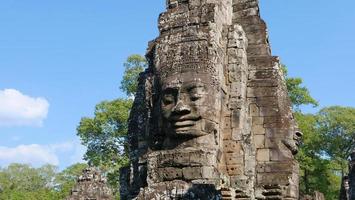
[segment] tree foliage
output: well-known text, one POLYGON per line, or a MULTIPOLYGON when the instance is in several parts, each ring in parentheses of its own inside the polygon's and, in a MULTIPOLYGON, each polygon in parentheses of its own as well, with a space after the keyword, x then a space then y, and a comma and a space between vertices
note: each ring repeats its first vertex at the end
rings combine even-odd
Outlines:
POLYGON ((338 164, 343 176, 347 169, 347 159, 352 151, 355 150, 355 108, 347 107, 334 106, 325 108, 319 111, 317 121, 320 134, 323 139, 322 146, 323 147, 322 152, 330 159, 334 161, 338 164))
POLYGON ((13 163, 7 167, 0 170, 0 199, 8 200, 61 200, 66 198, 70 193, 70 191, 74 185, 77 178, 81 173, 82 169, 88 165, 84 164, 74 164, 58 174, 57 169, 54 165, 45 165, 38 168, 34 168, 30 165, 13 163))
POLYGON ((125 144, 127 135, 128 119, 130 110, 133 102, 131 97, 133 97, 137 89, 139 74, 147 67, 147 62, 144 57, 135 54, 128 57, 126 62, 124 64, 125 70, 121 84, 120 89, 126 93, 129 98, 122 98, 110 101, 103 101, 96 105, 94 116, 93 118, 87 117, 82 118, 78 127, 77 128, 77 134, 80 138, 82 142, 87 148, 84 158, 91 164, 99 167, 107 173, 108 181, 114 190, 117 192, 119 185, 119 168, 128 164, 128 159, 125 144))
POLYGON ((291 100, 294 109, 298 111, 300 110, 300 106, 305 105, 311 105, 315 107, 318 106, 318 102, 311 96, 309 90, 304 86, 302 86, 303 82, 302 78, 296 77, 289 77, 287 67, 283 64, 282 67, 284 75, 286 81, 286 85, 288 90, 288 94, 291 100))
POLYGON ((56 181, 55 190, 59 191, 57 195, 59 199, 64 199, 69 195, 71 190, 74 186, 76 183, 77 178, 81 175, 83 170, 89 166, 85 163, 77 163, 68 167, 61 172, 56 174, 55 177, 55 183, 56 181))
POLYGON ((317 122, 317 115, 309 114, 304 114, 296 111, 295 116, 297 121, 300 129, 303 133, 303 144, 297 156, 300 166, 300 192, 303 194, 311 194, 315 191, 319 191, 323 193, 327 199, 331 200, 336 199, 338 194, 340 183, 340 178, 333 170, 335 163, 331 160, 325 159, 322 155, 322 147, 323 139, 319 133, 317 122))
POLYGON ((80 123, 77 129, 77 135, 81 138, 82 144, 86 146, 87 148, 84 158, 86 160, 91 164, 99 167, 107 173, 108 180, 113 189, 118 190, 118 185, 119 169, 128 163, 128 159, 124 147, 127 134, 127 121, 129 116, 129 112, 132 105, 132 100, 128 99, 117 99, 112 101, 104 101, 98 104, 95 109, 95 114, 93 118, 86 117, 81 119, 80 123))
POLYGON ((87 146, 87 151, 84 157, 91 163, 96 166, 111 167, 123 162, 125 160, 124 155, 125 157, 124 145, 127 133, 127 122, 129 115, 129 111, 132 105, 132 100, 126 99, 118 99, 111 101, 104 101, 98 104, 95 109, 95 114, 94 118, 87 118, 89 117, 82 118, 78 127, 77 132, 82 141, 83 145, 87 146))
POLYGON ((323 193, 327 200, 337 199, 341 180, 340 176, 334 169, 338 168, 338 164, 332 159, 327 159, 324 155, 324 150, 325 138, 322 134, 319 123, 319 113, 313 114, 303 114, 300 107, 306 105, 318 106, 318 102, 312 97, 309 91, 303 84, 303 79, 296 77, 288 77, 287 68, 284 64, 283 69, 289 96, 294 108, 296 121, 298 122, 299 128, 303 133, 303 143, 297 156, 300 166, 300 192, 303 194, 311 194, 315 191, 319 191, 323 193))
POLYGON ((134 55, 129 56, 124 64, 125 70, 121 84, 120 89, 123 91, 130 97, 134 96, 137 88, 138 83, 137 80, 139 76, 140 73, 147 67, 147 63, 146 59, 142 56, 137 54, 132 54, 134 55))

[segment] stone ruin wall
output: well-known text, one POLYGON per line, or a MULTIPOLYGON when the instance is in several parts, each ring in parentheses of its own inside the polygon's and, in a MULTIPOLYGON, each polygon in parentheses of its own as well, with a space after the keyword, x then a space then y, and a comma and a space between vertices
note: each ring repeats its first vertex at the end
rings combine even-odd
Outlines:
POLYGON ((228 199, 232 200, 243 199, 298 199, 298 165, 293 156, 298 151, 294 139, 300 136, 293 118, 279 59, 271 54, 266 25, 261 18, 257 0, 167 0, 167 11, 160 16, 159 21, 160 36, 149 44, 147 56, 150 67, 139 79, 139 86, 129 123, 129 135, 131 167, 121 170, 121 189, 122 199, 191 199, 200 192, 205 199, 228 199), (201 74, 206 74, 206 79, 217 92, 220 101, 212 105, 222 111, 214 117, 214 133, 185 142, 181 141, 182 146, 173 148, 173 141, 166 142, 160 121, 161 81, 168 77, 175 77, 178 82, 180 75, 192 71, 197 71, 201 74))
POLYGON ((256 174, 257 184, 259 187, 273 187, 276 189, 281 189, 279 186, 289 185, 286 190, 287 196, 291 198, 298 198, 298 164, 293 158, 293 154, 297 153, 297 148, 293 142, 294 137, 301 137, 293 118, 290 101, 287 96, 287 91, 283 77, 280 61, 278 57, 272 56, 268 39, 268 34, 266 24, 260 17, 260 13, 258 5, 258 1, 244 1, 238 1, 234 6, 234 22, 242 25, 248 39, 248 46, 247 53, 249 68, 247 97, 249 105, 249 114, 252 119, 252 133, 256 150, 256 174))
POLYGON ((79 177, 78 177, 76 185, 72 188, 71 192, 69 197, 66 198, 66 200, 114 200, 114 197, 112 192, 110 188, 108 187, 106 178, 105 178, 97 168, 93 167, 89 167, 83 170, 83 174, 79 177))

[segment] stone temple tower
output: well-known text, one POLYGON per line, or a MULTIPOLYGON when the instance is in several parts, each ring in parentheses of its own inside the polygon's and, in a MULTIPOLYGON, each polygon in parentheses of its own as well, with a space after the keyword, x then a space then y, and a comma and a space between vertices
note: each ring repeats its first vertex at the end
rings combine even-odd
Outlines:
POLYGON ((159 16, 159 37, 150 43, 146 55, 150 67, 140 76, 138 89, 129 122, 129 145, 131 165, 121 170, 121 199, 157 199, 202 199, 211 200, 215 199, 234 200, 260 199, 275 200, 298 200, 298 165, 294 158, 298 150, 298 143, 301 136, 293 117, 291 106, 278 57, 272 56, 265 22, 260 18, 258 0, 167 0, 167 10, 159 16))

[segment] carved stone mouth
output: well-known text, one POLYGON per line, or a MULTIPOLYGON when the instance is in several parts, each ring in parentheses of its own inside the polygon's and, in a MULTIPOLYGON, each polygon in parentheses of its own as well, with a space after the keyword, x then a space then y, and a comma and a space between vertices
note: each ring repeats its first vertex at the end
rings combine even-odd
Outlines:
POLYGON ((201 119, 201 117, 199 116, 181 116, 183 117, 179 116, 174 116, 170 118, 169 121, 174 124, 174 123, 188 121, 193 121, 195 122, 201 119))
POLYGON ((196 121, 192 120, 185 120, 183 121, 175 121, 177 122, 173 123, 173 127, 176 128, 181 128, 194 126, 196 123, 196 121))
POLYGON ((188 116, 186 117, 174 118, 171 120, 170 121, 171 124, 173 129, 178 130, 187 130, 196 125, 197 123, 201 118, 201 117, 188 116))

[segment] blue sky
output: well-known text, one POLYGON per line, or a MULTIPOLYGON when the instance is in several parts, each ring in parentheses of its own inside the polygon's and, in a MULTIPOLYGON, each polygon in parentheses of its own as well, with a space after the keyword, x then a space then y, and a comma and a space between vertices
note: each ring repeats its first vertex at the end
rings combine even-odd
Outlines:
MULTIPOLYGON (((80 160, 85 149, 81 146, 76 134, 76 128, 82 116, 92 116, 95 105, 100 101, 125 96, 118 90, 123 71, 123 63, 128 56, 134 53, 144 54, 148 42, 157 36, 157 20, 159 13, 164 10, 165 0, 144 1, 140 0, 121 1, 117 0, 62 0, 58 1, 38 0, 0 0, 0 101, 6 108, 0 105, 0 166, 4 166, 11 162, 23 162, 38 166, 48 162, 60 166, 61 169, 80 160)), ((315 0, 311 1, 301 0, 295 1, 273 0, 261 0, 261 13, 268 25, 273 54, 280 56, 283 63, 287 65, 291 76, 302 77, 306 86, 320 103, 321 107, 333 105, 351 106, 355 107, 354 79, 355 71, 353 65, 355 37, 355 14, 353 10, 355 4, 354 0, 344 0, 340 2, 315 0)), ((305 111, 314 112, 319 109, 306 108, 305 111)))

